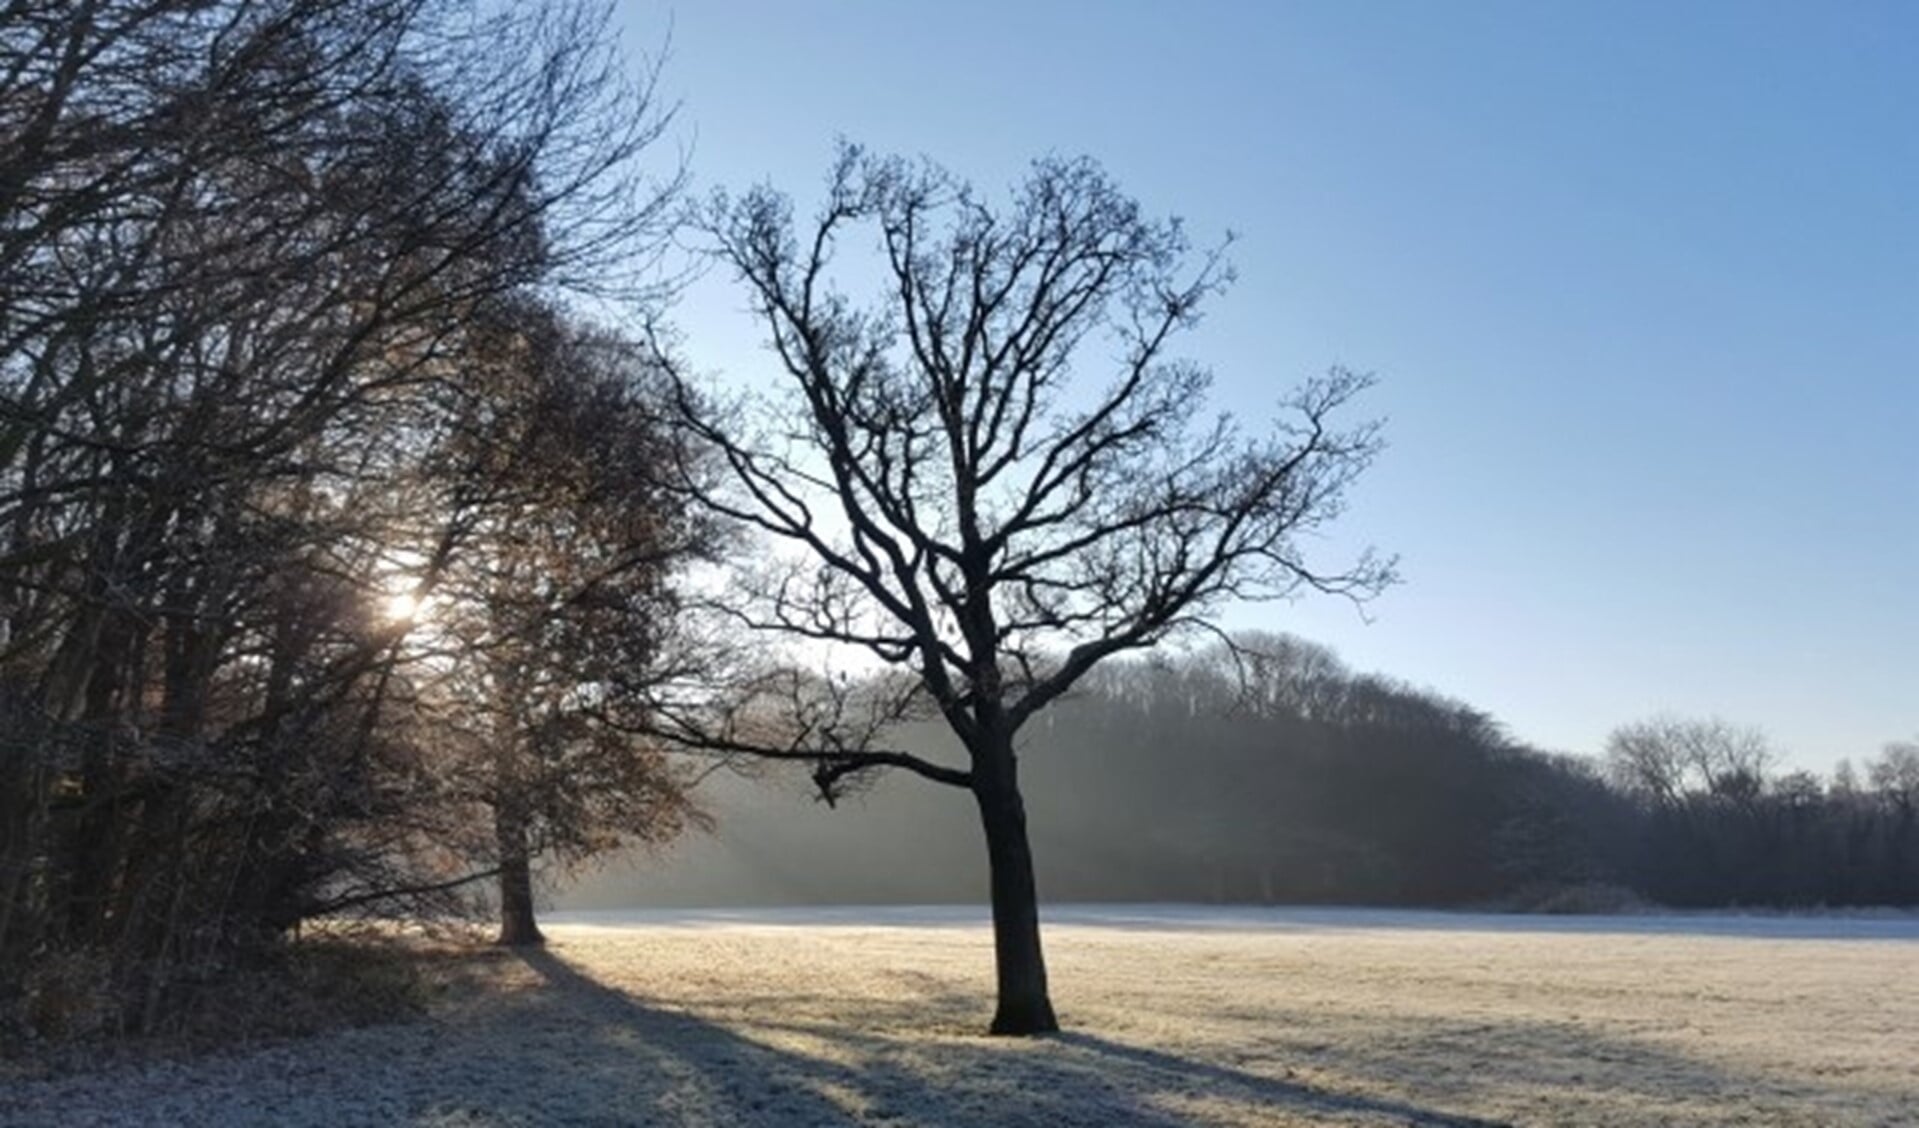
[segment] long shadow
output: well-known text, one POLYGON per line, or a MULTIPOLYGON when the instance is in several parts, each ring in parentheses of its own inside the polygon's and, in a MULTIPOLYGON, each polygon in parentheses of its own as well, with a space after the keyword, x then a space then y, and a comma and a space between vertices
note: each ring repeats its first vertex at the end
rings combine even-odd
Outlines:
POLYGON ((528 961, 555 989, 613 1025, 601 1037, 622 1041, 621 1028, 659 1039, 692 1077, 745 1069, 753 1076, 731 1082, 758 1095, 734 1105, 736 1123, 788 1123, 758 1111, 773 1102, 790 1109, 820 1109, 825 1122, 1025 1125, 1175 1125, 1220 1118, 1284 1123, 1365 1122, 1485 1127, 1508 1122, 1617 1121, 1626 1108, 1663 1121, 1882 1122, 1903 1102, 1892 1092, 1736 1069, 1649 1040, 1544 1020, 1355 1015, 1329 1025, 1324 1014, 1266 1013, 1250 1027, 1263 1032, 1238 1044, 1275 1064, 1258 1072, 1076 1031, 1028 1042, 954 1033, 984 1020, 978 999, 952 993, 939 978, 904 978, 912 998, 862 1001, 850 1011, 819 1008, 820 997, 767 976, 772 992, 750 999, 738 1031, 691 1015, 663 1010, 601 983, 556 956, 539 952, 528 961), (1311 1077, 1297 1080, 1279 1062, 1297 1066, 1311 1077))
POLYGON ((555 953, 533 950, 509 990, 482 993, 430 1021, 361 1030, 196 1064, 123 1073, 108 1087, 87 1078, 0 1086, 0 1124, 33 1123, 28 1110, 62 1109, 63 1123, 134 1124, 205 1122, 276 1125, 413 1124, 428 1128, 496 1128, 507 1125, 810 1125, 847 1124, 1172 1126, 1204 1121, 1488 1126, 1505 1116, 1525 1123, 1735 1120, 1762 1123, 1895 1123, 1911 1105, 1901 1093, 1848 1086, 1842 1079, 1777 1078, 1696 1059, 1647 1039, 1599 1033, 1561 1022, 1273 1011, 1222 1020, 1212 1036, 1224 1063, 1077 1032, 1016 1042, 956 1032, 984 1024, 979 1002, 938 977, 903 976, 897 998, 833 1001, 765 967, 763 995, 730 998, 722 1021, 649 1002, 598 981, 555 953))
POLYGON ((1442 1112, 1402 1102, 1340 1093, 1199 1062, 1156 1051, 1114 1042, 1081 1032, 1066 1032, 1056 1036, 1058 1040, 1103 1057, 1123 1061, 1146 1070, 1246 1091, 1263 1101, 1304 1111, 1381 1114, 1402 1119, 1412 1124, 1442 1126, 1449 1128, 1492 1128, 1507 1122, 1442 1112))
POLYGON ((749 1124, 905 1122, 923 1124, 1041 1125, 1106 1124, 1172 1128, 1186 1121, 1142 1105, 1108 1083, 1087 1084, 1088 1078, 1069 1078, 1079 1085, 1034 1087, 1022 1082, 1021 1071, 984 1063, 986 1046, 943 1056, 941 1067, 930 1073, 889 1053, 890 1039, 858 1031, 780 1023, 777 1014, 766 1015, 765 1030, 801 1033, 826 1047, 827 1056, 814 1056, 767 1045, 697 1017, 649 1005, 623 991, 608 987, 548 951, 530 951, 521 956, 570 1007, 606 1020, 593 1036, 630 1048, 637 1042, 652 1056, 671 1058, 680 1068, 680 1083, 729 1094, 703 1111, 718 1114, 712 1123, 749 1124))
POLYGON ((1025 1042, 976 1038, 940 1045, 938 1070, 929 1077, 926 1059, 911 1059, 891 1037, 811 1023, 783 1023, 773 1014, 760 1026, 803 1034, 832 1046, 833 1058, 810 1056, 767 1046, 690 1015, 658 1009, 600 983, 551 953, 536 950, 521 957, 553 987, 586 1011, 618 1024, 654 1051, 673 1055, 694 1071, 743 1067, 758 1078, 733 1080, 744 1092, 763 1087, 768 1092, 734 1102, 735 1122, 746 1123, 776 1106, 830 1122, 903 1120, 927 1124, 1138 1125, 1166 1128, 1191 1122, 1176 1110, 1154 1107, 1146 1099, 1164 1093, 1223 1098, 1242 1108, 1305 1119, 1362 1115, 1404 1124, 1484 1128, 1501 1122, 1453 1114, 1402 1101, 1336 1093, 1074 1033, 1025 1042))

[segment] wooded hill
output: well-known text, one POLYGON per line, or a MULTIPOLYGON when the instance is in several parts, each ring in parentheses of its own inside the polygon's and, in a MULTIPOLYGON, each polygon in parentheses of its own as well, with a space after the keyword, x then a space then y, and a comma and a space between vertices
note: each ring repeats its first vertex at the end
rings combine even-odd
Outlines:
MULTIPOLYGON (((1708 769, 1739 731, 1707 722, 1666 722, 1671 789, 1651 790, 1625 749, 1638 725, 1622 729, 1608 759, 1547 754, 1513 741, 1486 713, 1385 678, 1349 672, 1328 650, 1297 638, 1243 639, 1267 657, 1218 655, 1125 664, 1103 671, 1035 727, 1021 752, 1042 891, 1049 900, 1466 905, 1608 911, 1632 896, 1677 907, 1919 904, 1919 759, 1899 743, 1827 780, 1768 768, 1765 756, 1716 774, 1708 769), (1686 760, 1683 736, 1721 737, 1686 760)), ((977 827, 967 804, 909 778, 888 778, 832 809, 814 799, 802 773, 770 773, 752 781, 718 776, 704 787, 702 802, 717 818, 716 834, 686 837, 660 856, 631 857, 558 888, 561 907, 968 902, 985 897, 977 827)), ((931 757, 953 752, 930 725, 904 742, 931 757)))

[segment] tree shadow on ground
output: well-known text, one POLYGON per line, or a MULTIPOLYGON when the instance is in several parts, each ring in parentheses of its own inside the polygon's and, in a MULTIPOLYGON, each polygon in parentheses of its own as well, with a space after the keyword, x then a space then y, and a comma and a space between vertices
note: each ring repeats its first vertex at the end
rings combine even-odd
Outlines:
MULTIPOLYGON (((583 1056, 614 1051, 621 1070, 648 1078, 671 1079, 699 1091, 701 1110, 729 1123, 878 1123, 1174 1126, 1192 1123, 1182 1108, 1193 1102, 1210 1102, 1229 1115, 1311 1123, 1339 1122, 1477 1126, 1494 1122, 1385 1098, 1337 1093, 1076 1034, 1026 1042, 980 1037, 942 1039, 936 1054, 886 1035, 816 1023, 781 1022, 776 1013, 754 1026, 768 1036, 799 1035, 820 1053, 778 1048, 685 1013, 654 1007, 598 982, 550 952, 536 951, 522 957, 575 1013, 592 1016, 594 1029, 580 1031, 583 1056)), ((975 1009, 976 1000, 921 998, 914 1008, 922 1015, 975 1009)))
POLYGON ((1562 1022, 1515 1018, 1268 1012, 1229 1028, 1225 1043, 1150 1048, 1081 1030, 1033 1041, 984 1038, 982 1001, 941 977, 901 971, 885 998, 829 999, 768 977, 770 989, 697 1014, 666 1008, 603 984, 552 953, 536 953, 528 961, 567 1008, 596 1016, 598 1040, 611 1054, 639 1043, 722 1105, 724 1118, 741 1123, 1101 1124, 1158 1126, 1199 1122, 1465 1125, 1640 1120, 1648 1121, 1814 1123, 1882 1122, 1902 1108, 1900 1094, 1730 1067, 1647 1037, 1562 1022))
MULTIPOLYGON (((1843 1078, 1770 1076, 1692 1057, 1649 1035, 1607 1033, 1569 1022, 1274 1008, 1219 1011, 1197 1028, 1113 1022, 1120 1037, 1079 1030, 1039 1040, 985 1038, 983 1000, 952 979, 903 971, 877 996, 838 998, 765 968, 763 989, 670 1005, 608 986, 551 951, 493 959, 503 985, 454 1001, 428 1021, 349 1031, 243 1054, 116 1075, 0 1087, 0 1124, 31 1124, 30 1110, 59 1109, 58 1123, 383 1124, 478 1128, 512 1125, 1012 1125, 1358 1124, 1479 1125, 1506 1123, 1895 1123, 1909 1108, 1909 1094, 1847 1086, 1843 1078)), ((1100 1030, 1103 1012, 1063 1016, 1100 1030)))

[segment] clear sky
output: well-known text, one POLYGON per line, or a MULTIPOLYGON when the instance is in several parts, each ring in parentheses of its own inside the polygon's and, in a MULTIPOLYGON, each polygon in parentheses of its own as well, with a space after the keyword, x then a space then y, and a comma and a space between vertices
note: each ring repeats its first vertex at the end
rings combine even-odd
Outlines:
MULTIPOLYGON (((1200 240, 1234 230, 1240 279, 1182 351, 1214 366, 1220 407, 1258 416, 1298 378, 1338 363, 1381 375, 1368 407, 1388 419, 1389 452, 1361 486, 1341 535, 1401 554, 1405 581, 1360 617, 1330 601, 1246 609, 1228 623, 1294 632, 1332 644, 1349 661, 1460 697, 1497 715, 1516 736, 1552 750, 1597 752, 1612 726, 1659 711, 1718 715, 1765 728, 1798 764, 1821 769, 1919 732, 1919 25, 1918 3, 1110 3, 1079 2, 817 3, 621 0, 628 48, 672 47, 662 87, 684 103, 678 131, 702 187, 770 182, 803 194, 819 185, 839 134, 881 151, 929 156, 988 188, 1011 184, 1034 155, 1090 153, 1152 210, 1183 216, 1200 240)), ((743 379, 765 369, 737 298, 699 286, 676 316, 697 363, 743 379)))

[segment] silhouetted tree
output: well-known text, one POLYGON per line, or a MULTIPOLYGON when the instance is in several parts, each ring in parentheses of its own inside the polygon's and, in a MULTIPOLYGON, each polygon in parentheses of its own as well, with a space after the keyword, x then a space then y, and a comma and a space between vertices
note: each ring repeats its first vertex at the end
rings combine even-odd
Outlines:
POLYGON ((714 531, 677 496, 660 489, 661 470, 683 457, 669 448, 680 434, 663 419, 664 389, 639 349, 606 333, 576 326, 538 303, 521 300, 476 317, 450 428, 425 461, 415 565, 394 574, 422 605, 411 639, 422 653, 409 674, 419 698, 442 718, 454 749, 451 767, 492 815, 503 945, 539 944, 531 873, 538 857, 573 863, 615 846, 668 841, 698 817, 688 798, 688 779, 638 734, 644 686, 672 673, 678 650, 678 571, 716 551, 714 531))
POLYGON ((759 397, 732 413, 688 409, 687 422, 721 462, 729 488, 697 488, 704 504, 770 539, 768 566, 742 576, 724 611, 749 629, 856 649, 903 674, 846 694, 830 678, 774 677, 728 709, 673 702, 662 717, 676 737, 698 747, 808 761, 826 797, 872 769, 899 768, 972 792, 988 844, 998 987, 993 1033, 1027 1034, 1055 1029, 1038 929, 1036 885, 1016 756, 1021 729, 1105 659, 1195 629, 1224 602, 1311 589, 1364 599, 1390 581, 1390 567, 1370 556, 1330 569, 1309 561, 1304 544, 1341 511, 1348 488, 1380 447, 1374 426, 1340 429, 1336 417, 1369 380, 1342 370, 1309 382, 1284 402, 1291 415, 1267 433, 1246 438, 1230 419, 1201 416, 1210 373, 1168 352, 1230 275, 1217 253, 1194 261, 1179 223, 1150 219, 1090 161, 1039 161, 1006 207, 995 207, 940 169, 845 149, 836 161, 818 220, 797 230, 786 198, 766 188, 714 203, 704 218, 717 255, 744 281, 787 383, 784 397, 759 397), (964 765, 941 763, 885 745, 888 725, 929 710, 945 720, 966 752, 964 765), (831 281, 841 242, 863 232, 874 239, 887 297, 862 308, 831 281), (1112 363, 1103 380, 1080 378, 1094 358, 1112 363))

